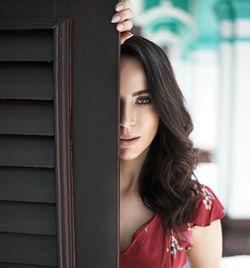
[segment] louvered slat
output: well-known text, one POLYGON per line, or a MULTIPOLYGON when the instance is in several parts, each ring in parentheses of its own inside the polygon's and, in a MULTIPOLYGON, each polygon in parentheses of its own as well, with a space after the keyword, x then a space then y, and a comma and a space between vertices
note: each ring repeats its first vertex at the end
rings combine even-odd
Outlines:
POLYGON ((55 236, 35 235, 29 235, 6 233, 0 233, 0 240, 2 245, 0 252, 0 261, 5 262, 25 264, 42 265, 53 266, 57 266, 57 242, 55 236))
POLYGON ((35 202, 56 203, 56 198, 55 194, 56 190, 55 176, 54 169, 21 168, 11 167, 0 167, 0 201, 16 201, 31 202, 35 202))
POLYGON ((49 63, 37 62, 0 62, 0 99, 22 99, 45 100, 53 100, 53 64, 49 63))
POLYGON ((26 265, 18 264, 4 263, 0 262, 0 268, 56 268, 56 266, 44 266, 30 265, 24 264, 26 265))
POLYGON ((9 166, 32 167, 47 167, 49 168, 54 167, 54 142, 53 138, 49 137, 24 136, 5 136, 3 134, 0 138, 0 166, 9 166))
POLYGON ((28 61, 51 62, 53 59, 53 41, 52 43, 53 36, 53 32, 48 30, 28 30, 18 31, 12 30, 14 31, 0 31, 0 61, 28 61))
POLYGON ((42 102, 38 101, 0 101, 0 134, 11 134, 42 135, 46 135, 50 136, 54 134, 53 106, 53 102, 43 101, 42 102))
POLYGON ((36 204, 31 203, 11 202, 6 202, 2 201, 0 204, 0 232, 24 233, 29 234, 35 234, 56 235, 56 219, 55 217, 56 213, 55 209, 55 205, 43 204, 36 203, 36 204))

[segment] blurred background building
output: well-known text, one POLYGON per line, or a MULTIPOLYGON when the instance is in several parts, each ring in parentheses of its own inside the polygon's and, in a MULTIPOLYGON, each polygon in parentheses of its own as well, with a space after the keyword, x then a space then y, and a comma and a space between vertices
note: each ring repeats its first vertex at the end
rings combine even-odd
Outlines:
POLYGON ((137 33, 153 41, 163 48, 172 63, 179 85, 185 97, 187 106, 192 116, 194 124, 194 130, 191 136, 196 148, 200 149, 200 162, 195 173, 201 182, 211 187, 218 196, 225 208, 227 216, 222 229, 225 233, 224 244, 224 255, 250 254, 250 177, 248 167, 250 163, 250 0, 132 0, 134 15, 133 21, 135 25, 132 32, 137 33))

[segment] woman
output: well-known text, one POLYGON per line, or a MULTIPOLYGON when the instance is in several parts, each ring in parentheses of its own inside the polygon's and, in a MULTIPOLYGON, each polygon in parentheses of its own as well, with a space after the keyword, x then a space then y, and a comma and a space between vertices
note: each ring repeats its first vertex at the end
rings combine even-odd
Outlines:
POLYGON ((147 39, 137 36, 133 36, 128 31, 132 28, 130 2, 126 1, 116 5, 124 8, 114 15, 120 17, 112 22, 118 23, 117 29, 121 32, 120 88, 121 111, 120 116, 120 268, 154 268, 173 267, 180 268, 184 266, 188 257, 191 268, 219 268, 222 251, 222 236, 220 219, 224 216, 224 208, 210 188, 199 184, 197 180, 191 179, 197 162, 197 158, 189 135, 193 128, 191 118, 184 105, 184 100, 175 79, 171 66, 165 53, 156 45, 147 39), (123 24, 123 29, 118 27, 123 24))

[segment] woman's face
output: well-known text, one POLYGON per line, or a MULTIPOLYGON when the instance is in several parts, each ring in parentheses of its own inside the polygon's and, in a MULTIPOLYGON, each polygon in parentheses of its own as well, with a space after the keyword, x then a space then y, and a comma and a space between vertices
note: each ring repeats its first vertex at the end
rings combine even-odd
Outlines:
POLYGON ((121 104, 120 117, 120 159, 129 160, 135 159, 147 149, 148 149, 157 132, 159 121, 159 117, 152 104, 149 92, 146 92, 147 88, 146 76, 142 67, 139 61, 135 59, 121 58, 120 71, 120 100, 121 104), (125 139, 132 138, 127 135, 132 135, 139 138, 128 141, 124 140, 125 139))

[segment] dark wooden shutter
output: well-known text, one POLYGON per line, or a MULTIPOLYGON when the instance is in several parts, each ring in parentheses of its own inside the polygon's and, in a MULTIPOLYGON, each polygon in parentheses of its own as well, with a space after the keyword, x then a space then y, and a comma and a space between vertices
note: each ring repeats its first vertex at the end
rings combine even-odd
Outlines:
POLYGON ((49 30, 6 30, 0 32, 0 89, 0 175, 1 179, 0 196, 1 200, 0 205, 0 240, 1 244, 0 257, 1 265, 12 264, 20 264, 41 265, 49 267, 57 267, 56 219, 55 176, 55 156, 54 123, 53 46, 53 32, 49 30))
MULTIPOLYGON (((64 230, 63 223, 65 215, 61 209, 65 201, 71 197, 69 161, 65 161, 70 155, 69 126, 70 108, 69 78, 65 72, 69 66, 69 47, 66 39, 60 42, 60 38, 68 34, 70 21, 56 22, 43 22, 38 20, 37 25, 33 26, 27 22, 14 27, 7 25, 0 31, 0 267, 59 267, 65 263, 64 259, 72 258, 72 256, 62 257, 60 249, 64 244, 63 240, 69 235, 70 230, 64 230)), ((67 248, 72 250, 73 236, 71 236, 72 243, 69 239, 67 248)), ((73 219, 69 208, 67 212, 72 225, 73 219)), ((64 253, 68 251, 64 249, 64 253)))
POLYGON ((116 1, 68 0, 2 0, 0 10, 0 267, 21 268, 55 267, 66 268, 117 268, 119 261, 118 227, 119 223, 118 142, 118 115, 119 111, 118 74, 118 64, 119 42, 115 28, 110 22, 116 1))

